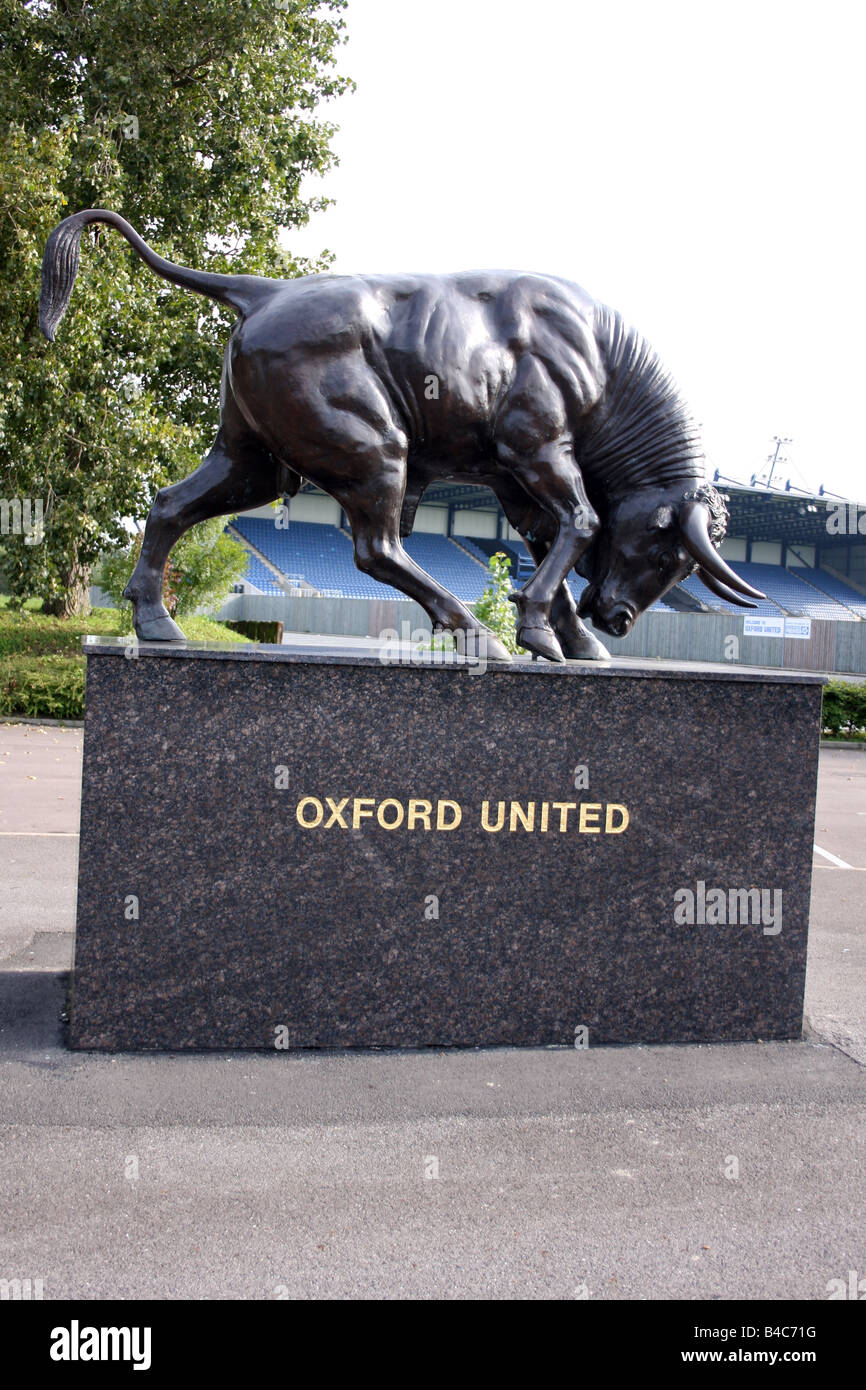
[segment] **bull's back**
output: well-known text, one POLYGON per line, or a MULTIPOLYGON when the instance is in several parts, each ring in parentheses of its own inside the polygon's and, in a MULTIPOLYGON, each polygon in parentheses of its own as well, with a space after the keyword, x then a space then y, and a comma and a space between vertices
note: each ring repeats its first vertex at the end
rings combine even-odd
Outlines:
POLYGON ((275 381, 314 382, 316 391, 332 379, 343 384, 346 371, 375 372, 410 438, 451 440, 459 431, 486 428, 514 378, 520 358, 532 353, 561 386, 578 376, 585 382, 600 375, 594 331, 595 302, 577 286, 553 277, 505 271, 481 271, 448 275, 314 276, 275 284, 274 295, 237 326, 230 349, 232 369, 246 395, 272 394, 275 381))

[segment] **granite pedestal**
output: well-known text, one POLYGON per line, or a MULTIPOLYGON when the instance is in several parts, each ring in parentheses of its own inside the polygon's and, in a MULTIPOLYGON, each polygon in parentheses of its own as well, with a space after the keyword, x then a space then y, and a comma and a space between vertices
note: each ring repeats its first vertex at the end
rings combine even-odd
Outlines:
POLYGON ((485 671, 459 660, 385 664, 376 656, 286 648, 168 646, 89 640, 78 907, 70 1035, 76 1049, 298 1048, 583 1045, 797 1038, 801 1033, 821 699, 821 678, 773 671, 636 662, 492 665, 485 671))

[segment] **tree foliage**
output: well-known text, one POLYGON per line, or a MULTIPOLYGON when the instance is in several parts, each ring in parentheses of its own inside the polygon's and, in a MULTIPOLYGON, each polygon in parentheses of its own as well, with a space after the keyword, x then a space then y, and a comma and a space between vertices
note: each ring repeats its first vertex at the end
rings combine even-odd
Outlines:
MULTIPOLYGON (((183 617, 211 607, 217 607, 232 585, 241 579, 246 569, 247 553, 242 545, 224 532, 224 520, 220 518, 202 523, 181 537, 172 552, 163 580, 163 602, 172 617, 183 617)), ((142 537, 140 533, 131 544, 104 557, 94 575, 95 580, 121 611, 124 607, 123 591, 139 556, 142 537)))
POLYGON ((157 488, 189 474, 209 448, 217 425, 221 353, 233 318, 228 311, 157 281, 112 229, 94 226, 84 235, 80 278, 55 345, 43 343, 36 321, 44 240, 62 216, 88 206, 119 210, 164 256, 201 268, 287 276, 325 268, 327 255, 315 264, 292 259, 279 244, 280 229, 301 226, 324 200, 300 196, 302 177, 329 167, 332 126, 314 114, 320 103, 349 85, 334 71, 346 0, 210 0, 206 6, 162 0, 0 0, 0 83, 4 97, 0 128, 0 384, 0 496, 43 499, 44 542, 26 546, 23 537, 3 536, 0 560, 12 593, 39 593, 53 611, 76 611, 98 555, 129 541, 122 517, 143 517, 157 488))
POLYGON ((822 727, 834 736, 843 735, 854 738, 862 737, 866 728, 866 686, 860 683, 850 682, 835 678, 830 680, 824 688, 822 710, 822 727))

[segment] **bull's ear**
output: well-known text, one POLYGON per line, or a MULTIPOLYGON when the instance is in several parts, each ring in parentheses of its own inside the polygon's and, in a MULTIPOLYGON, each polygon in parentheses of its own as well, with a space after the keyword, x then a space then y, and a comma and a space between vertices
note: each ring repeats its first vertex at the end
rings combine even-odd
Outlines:
POLYGON ((652 514, 649 519, 647 529, 652 530, 656 529, 663 530, 671 529, 675 524, 675 513, 673 507, 669 505, 659 505, 652 514))

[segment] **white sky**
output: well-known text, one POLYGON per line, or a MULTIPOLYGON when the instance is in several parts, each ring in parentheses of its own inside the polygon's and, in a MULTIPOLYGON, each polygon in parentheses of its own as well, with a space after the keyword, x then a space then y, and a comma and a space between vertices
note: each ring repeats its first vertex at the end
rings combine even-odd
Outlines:
POLYGON ((863 214, 866 8, 852 0, 750 0, 520 0, 349 0, 349 43, 339 51, 339 70, 355 79, 358 91, 319 109, 342 127, 332 143, 341 165, 304 188, 337 200, 287 241, 297 255, 333 250, 340 273, 514 268, 566 275, 615 308, 644 333, 673 373, 703 430, 710 463, 742 481, 764 465, 774 434, 792 437, 780 476, 866 501, 866 462, 860 413, 866 375, 866 240, 863 214))

